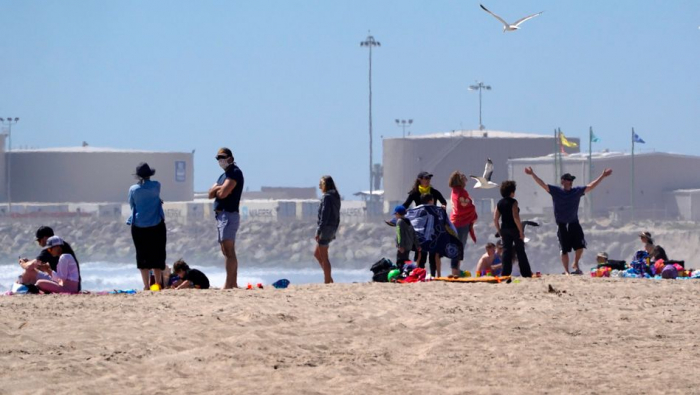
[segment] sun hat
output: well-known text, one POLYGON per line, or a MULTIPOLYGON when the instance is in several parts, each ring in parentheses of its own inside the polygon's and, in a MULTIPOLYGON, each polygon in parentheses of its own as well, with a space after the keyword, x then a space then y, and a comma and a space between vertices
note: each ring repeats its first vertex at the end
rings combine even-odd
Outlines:
POLYGON ((147 163, 143 162, 136 167, 136 171, 135 175, 142 178, 147 178, 153 176, 155 173, 155 169, 152 169, 147 163))

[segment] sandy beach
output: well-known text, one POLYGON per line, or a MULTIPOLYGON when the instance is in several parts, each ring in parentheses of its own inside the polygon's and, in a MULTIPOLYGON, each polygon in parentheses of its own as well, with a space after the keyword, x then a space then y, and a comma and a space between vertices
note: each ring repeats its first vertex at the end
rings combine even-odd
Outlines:
POLYGON ((690 280, 665 281, 547 276, 508 284, 452 284, 437 282, 405 285, 377 283, 291 286, 287 289, 144 292, 134 295, 22 296, 0 297, 3 318, 0 328, 0 393, 16 394, 93 393, 247 393, 330 394, 383 393, 409 394, 574 393, 595 394, 696 393, 699 354, 696 319, 699 315, 700 283, 690 280))

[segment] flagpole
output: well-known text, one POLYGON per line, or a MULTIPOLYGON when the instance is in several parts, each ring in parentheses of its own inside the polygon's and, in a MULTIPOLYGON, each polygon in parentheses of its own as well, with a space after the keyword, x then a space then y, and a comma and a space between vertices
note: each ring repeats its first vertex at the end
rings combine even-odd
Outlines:
POLYGON ((635 207, 635 178, 634 155, 634 134, 635 136, 634 128, 632 128, 631 139, 631 196, 631 206, 632 222, 635 217, 634 215, 635 207))
MULTIPOLYGON (((588 157, 589 165, 589 172, 588 183, 592 182, 592 172, 593 168, 592 159, 592 148, 593 138, 592 125, 589 129, 589 153, 588 157)), ((592 195, 588 193, 589 213, 589 219, 592 219, 593 215, 593 202, 592 195)))
POLYGON ((558 177, 559 179, 563 173, 564 175, 563 161, 563 157, 562 153, 563 149, 563 145, 561 139, 561 130, 562 129, 558 128, 558 133, 559 153, 559 170, 558 177))
POLYGON ((554 178, 553 185, 557 185, 557 178, 558 180, 557 174, 558 170, 557 159, 559 153, 557 140, 557 130, 555 127, 554 132, 554 178))

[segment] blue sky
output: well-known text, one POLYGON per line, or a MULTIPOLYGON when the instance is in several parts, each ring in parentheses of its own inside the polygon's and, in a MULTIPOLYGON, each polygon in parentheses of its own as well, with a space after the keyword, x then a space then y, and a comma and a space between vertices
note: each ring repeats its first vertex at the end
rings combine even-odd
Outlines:
POLYGON ((595 148, 628 151, 631 126, 648 143, 639 149, 695 154, 700 141, 700 1, 524 1, 482 0, 488 8, 510 21, 544 9, 543 15, 523 24, 520 32, 502 34, 500 23, 479 8, 479 1, 326 1, 176 1, 63 1, 1 0, 0 10, 0 115, 22 118, 13 131, 13 146, 51 147, 76 146, 85 141, 95 146, 155 150, 195 151, 195 189, 206 190, 221 173, 213 156, 220 145, 231 147, 252 191, 264 186, 316 186, 322 174, 334 175, 343 196, 368 187, 367 49, 359 46, 369 30, 382 45, 373 52, 375 161, 381 161, 381 137, 399 137, 402 131, 393 123, 396 118, 414 119, 412 135, 478 127, 478 95, 466 88, 480 79, 494 88, 484 94, 484 123, 489 129, 549 134, 558 126, 569 136, 585 139, 589 125, 602 140, 595 148))

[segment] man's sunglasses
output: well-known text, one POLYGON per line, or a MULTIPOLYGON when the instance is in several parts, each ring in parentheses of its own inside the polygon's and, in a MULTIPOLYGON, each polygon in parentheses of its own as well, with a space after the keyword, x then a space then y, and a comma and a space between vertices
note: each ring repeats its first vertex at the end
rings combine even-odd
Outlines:
POLYGON ((218 157, 217 155, 215 159, 219 160, 223 159, 227 159, 230 157, 226 156, 220 155, 218 157))

